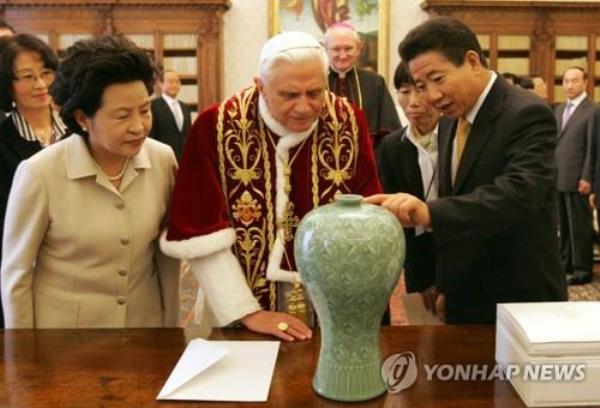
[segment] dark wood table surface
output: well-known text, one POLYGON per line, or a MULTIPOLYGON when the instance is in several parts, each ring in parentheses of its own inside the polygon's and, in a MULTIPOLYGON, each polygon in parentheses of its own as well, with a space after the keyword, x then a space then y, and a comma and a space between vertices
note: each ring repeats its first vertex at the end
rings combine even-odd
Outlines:
MULTIPOLYGON (((318 357, 319 341, 317 335, 312 341, 281 344, 269 397, 268 403, 212 403, 155 401, 156 397, 185 348, 184 332, 180 329, 99 329, 95 330, 4 330, 1 344, 2 358, 0 372, 0 407, 154 407, 221 406, 331 407, 348 405, 321 398, 311 388, 312 378, 318 357)), ((386 394, 371 401, 351 404, 358 407, 503 407, 525 407, 508 381, 428 381, 422 364, 494 364, 494 326, 402 326, 383 328, 381 338, 383 356, 406 351, 413 351, 418 358, 419 375, 414 385, 398 394, 386 394)), ((211 338, 231 340, 263 340, 269 338, 242 330, 216 330, 211 338)))

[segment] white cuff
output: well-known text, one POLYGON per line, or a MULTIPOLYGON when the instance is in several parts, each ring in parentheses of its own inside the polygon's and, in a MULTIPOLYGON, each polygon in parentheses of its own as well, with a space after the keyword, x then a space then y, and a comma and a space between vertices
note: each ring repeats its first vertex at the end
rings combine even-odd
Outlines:
POLYGON ((223 327, 252 313, 262 309, 248 286, 239 262, 229 248, 208 256, 190 260, 191 270, 204 294, 208 305, 212 312, 217 327, 223 327))
POLYGON ((160 240, 160 246, 163 253, 171 257, 186 260, 209 256, 232 246, 236 240, 235 230, 232 228, 227 228, 212 233, 183 240, 177 241, 171 241, 166 239, 166 232, 162 232, 160 240))

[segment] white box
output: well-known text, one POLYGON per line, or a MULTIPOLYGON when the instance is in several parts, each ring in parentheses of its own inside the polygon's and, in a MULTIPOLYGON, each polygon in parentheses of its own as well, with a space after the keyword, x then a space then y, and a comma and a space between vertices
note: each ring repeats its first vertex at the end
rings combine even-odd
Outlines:
POLYGON ((496 342, 495 357, 519 395, 528 407, 551 406, 579 406, 600 404, 600 302, 541 302, 537 303, 522 303, 498 304, 497 309, 496 342))

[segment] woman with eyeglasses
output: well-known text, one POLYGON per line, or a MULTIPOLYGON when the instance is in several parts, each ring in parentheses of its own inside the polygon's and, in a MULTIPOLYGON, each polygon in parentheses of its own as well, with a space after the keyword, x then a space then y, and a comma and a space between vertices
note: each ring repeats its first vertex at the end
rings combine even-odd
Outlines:
POLYGON ((22 162, 17 169, 7 208, 1 281, 2 299, 7 328, 60 328, 147 327, 176 326, 178 314, 179 261, 162 255, 158 247, 159 236, 164 226, 177 168, 175 155, 169 146, 148 138, 152 123, 150 96, 155 74, 154 66, 147 54, 126 38, 119 36, 103 36, 77 42, 66 50, 52 88, 52 93, 71 136, 22 162))
MULTIPOLYGON (((58 59, 50 47, 37 37, 26 34, 18 34, 12 37, 4 37, 0 43, 0 108, 10 115, 0 124, 0 237, 2 237, 7 202, 15 171, 20 162, 30 157, 39 151, 64 137, 66 129, 58 114, 53 109, 49 88, 55 77, 55 71, 58 67, 58 59)), ((0 312, 0 323, 4 328, 4 318, 0 312)), ((0 262, 3 255, 0 251, 0 262)))

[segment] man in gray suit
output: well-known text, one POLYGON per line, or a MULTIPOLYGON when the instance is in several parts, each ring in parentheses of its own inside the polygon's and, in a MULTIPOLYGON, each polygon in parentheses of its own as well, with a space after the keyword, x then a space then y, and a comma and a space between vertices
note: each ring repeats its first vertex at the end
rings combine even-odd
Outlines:
POLYGON ((591 148, 593 140, 600 136, 600 129, 595 128, 593 118, 596 106, 588 97, 586 92, 587 82, 587 75, 581 67, 571 67, 566 70, 563 77, 563 88, 568 101, 557 106, 555 112, 558 128, 557 146, 555 151, 558 172, 557 183, 559 198, 560 240, 563 267, 569 275, 567 283, 576 285, 590 282, 592 277, 593 249, 593 233, 592 214, 587 198, 591 191, 592 174, 591 161, 591 148))

